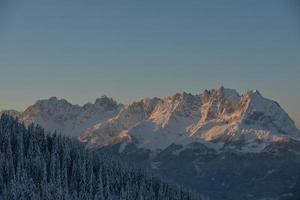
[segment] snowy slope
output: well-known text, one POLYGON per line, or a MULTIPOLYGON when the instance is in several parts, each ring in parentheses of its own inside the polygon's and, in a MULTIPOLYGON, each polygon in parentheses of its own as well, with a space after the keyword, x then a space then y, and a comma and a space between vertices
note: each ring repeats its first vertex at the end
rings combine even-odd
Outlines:
POLYGON ((25 110, 20 116, 20 120, 27 125, 32 123, 39 124, 49 132, 57 131, 59 133, 69 136, 77 136, 81 134, 86 129, 104 121, 115 116, 120 110, 123 106, 118 104, 110 98, 104 96, 96 100, 94 104, 90 103, 83 105, 85 106, 73 105, 63 99, 60 100, 55 97, 49 98, 51 99, 37 101, 36 103, 25 110))
POLYGON ((268 144, 276 141, 292 139, 298 140, 300 135, 299 130, 295 127, 294 123, 281 107, 274 101, 264 98, 258 91, 254 90, 242 95, 239 94, 234 90, 222 88, 206 91, 199 95, 195 95, 182 93, 160 99, 146 99, 123 108, 117 116, 95 126, 89 129, 82 135, 78 138, 82 141, 98 147, 115 144, 124 140, 127 143, 133 143, 140 148, 154 150, 162 150, 173 144, 178 144, 185 145, 194 142, 199 142, 220 148, 220 144, 224 144, 230 142, 243 142, 244 146, 242 150, 249 151, 257 151, 261 150, 268 144))

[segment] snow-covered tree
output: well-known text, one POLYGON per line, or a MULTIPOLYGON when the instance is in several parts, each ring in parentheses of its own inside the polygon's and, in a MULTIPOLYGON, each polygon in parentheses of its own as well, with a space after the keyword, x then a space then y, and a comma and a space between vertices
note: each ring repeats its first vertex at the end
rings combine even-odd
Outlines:
POLYGON ((141 170, 136 170, 107 154, 91 151, 87 149, 81 144, 71 139, 63 137, 55 133, 51 134, 45 134, 42 128, 33 124, 26 128, 24 125, 19 123, 18 120, 3 113, 0 120, 0 200, 89 200, 114 200, 118 199, 123 200, 169 200, 167 199, 190 200, 199 199, 183 189, 171 186, 163 182, 159 179, 145 173, 141 170))

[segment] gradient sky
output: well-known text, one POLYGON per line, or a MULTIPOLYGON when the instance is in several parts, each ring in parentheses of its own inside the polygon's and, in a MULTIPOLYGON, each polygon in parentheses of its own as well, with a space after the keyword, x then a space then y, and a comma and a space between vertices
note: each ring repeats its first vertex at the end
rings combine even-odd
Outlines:
POLYGON ((196 0, 183 1, 179 0, 124 1, 106 0, 2 0, 0 4, 0 109, 12 108, 22 110, 37 100, 54 96, 68 99, 71 103, 81 104, 92 101, 104 94, 108 95, 123 103, 127 103, 145 96, 156 96, 160 97, 183 91, 199 93, 205 89, 217 88, 223 85, 228 88, 234 88, 241 92, 257 88, 264 96, 278 101, 300 127, 300 5, 296 0, 208 0, 204 1, 196 0))

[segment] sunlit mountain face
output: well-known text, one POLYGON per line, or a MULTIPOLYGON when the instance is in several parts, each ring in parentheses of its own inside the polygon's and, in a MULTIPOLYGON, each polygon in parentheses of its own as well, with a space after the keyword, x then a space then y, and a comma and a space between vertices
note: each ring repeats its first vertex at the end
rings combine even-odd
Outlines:
POLYGON ((5 111, 5 113, 10 114, 16 117, 27 126, 34 122, 45 128, 47 132, 56 132, 65 136, 76 138, 88 148, 98 152, 104 152, 113 154, 124 161, 146 169, 172 183, 183 184, 196 191, 213 199, 241 199, 290 198, 296 195, 296 191, 300 181, 300 132, 296 127, 293 121, 277 102, 266 98, 255 89, 242 95, 232 89, 223 88, 207 90, 200 94, 195 95, 184 92, 162 98, 146 98, 128 105, 119 104, 112 99, 105 96, 92 103, 83 106, 73 105, 66 101, 53 98, 38 101, 23 112, 5 111))

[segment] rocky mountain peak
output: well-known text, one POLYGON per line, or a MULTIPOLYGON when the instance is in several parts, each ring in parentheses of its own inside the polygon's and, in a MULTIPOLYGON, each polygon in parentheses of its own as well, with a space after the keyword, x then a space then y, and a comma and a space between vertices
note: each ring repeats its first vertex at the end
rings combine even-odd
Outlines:
POLYGON ((55 97, 45 100, 41 100, 27 109, 20 116, 20 120, 28 124, 33 122, 41 125, 48 131, 60 130, 63 134, 77 136, 81 135, 85 142, 93 141, 94 144, 108 144, 112 136, 125 135, 140 140, 140 145, 147 143, 147 148, 155 149, 159 147, 163 148, 175 142, 180 138, 180 140, 207 141, 228 141, 243 138, 247 138, 253 140, 263 140, 272 141, 273 138, 290 137, 296 139, 300 138, 300 134, 293 121, 277 102, 264 98, 258 90, 253 90, 241 95, 235 90, 222 87, 217 89, 205 90, 202 94, 196 95, 184 92, 162 98, 145 98, 125 106, 119 104, 111 98, 104 96, 96 100, 94 104, 90 103, 86 104, 82 107, 77 105, 73 105, 64 99, 59 99, 55 97))
POLYGON ((119 105, 114 99, 109 97, 105 95, 100 98, 96 99, 94 105, 100 107, 104 108, 104 110, 113 110, 117 109, 119 105))
POLYGON ((66 100, 64 99, 59 99, 56 97, 50 97, 49 99, 39 100, 33 106, 33 107, 41 109, 48 109, 57 111, 61 110, 70 109, 70 107, 80 107, 78 106, 73 105, 66 100))

